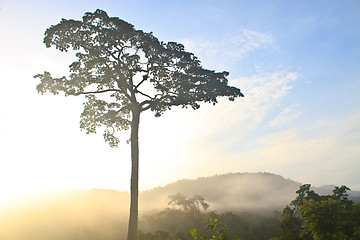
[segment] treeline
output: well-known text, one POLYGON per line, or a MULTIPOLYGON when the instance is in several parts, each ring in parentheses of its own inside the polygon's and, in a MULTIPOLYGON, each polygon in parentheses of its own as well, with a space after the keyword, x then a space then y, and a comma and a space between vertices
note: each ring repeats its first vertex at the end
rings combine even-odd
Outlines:
MULTIPOLYGON (((171 195, 160 210, 146 211, 141 211, 138 240, 191 240, 198 239, 205 240, 212 239, 233 240, 237 239, 246 240, 314 240, 331 239, 352 240, 360 239, 360 203, 354 204, 347 196, 348 187, 334 187, 332 194, 326 195, 321 195, 309 185, 302 185, 289 201, 287 206, 281 211, 269 213, 269 211, 245 211, 231 207, 234 201, 242 201, 242 197, 238 198, 230 196, 227 203, 225 195, 221 196, 221 203, 226 205, 222 208, 233 209, 233 211, 222 211, 212 205, 212 201, 210 208, 207 199, 199 195, 171 195), (219 211, 211 211, 215 209, 219 211)), ((128 219, 128 194, 115 191, 103 190, 93 190, 87 191, 76 190, 72 191, 56 192, 43 195, 41 199, 36 199, 4 209, 0 209, 0 240, 61 240, 65 239, 92 240, 100 239, 109 240, 126 239, 126 235, 128 219)), ((267 201, 263 201, 264 206, 267 201)), ((146 205, 151 206, 151 202, 146 205)))
POLYGON ((284 208, 282 213, 275 212, 270 216, 265 216, 246 212, 246 213, 227 212, 219 214, 215 211, 207 213, 206 211, 209 206, 203 197, 196 195, 192 197, 188 197, 178 194, 170 197, 169 208, 159 212, 143 216, 140 222, 140 230, 138 233, 138 240, 190 240, 195 239, 210 240, 236 240, 324 240, 356 240, 360 239, 360 204, 355 204, 348 199, 347 190, 351 190, 345 186, 339 187, 335 187, 332 195, 320 195, 310 189, 310 184, 301 185, 297 192, 297 196, 289 205, 284 208))
POLYGON ((239 213, 233 212, 217 213, 216 211, 206 212, 208 205, 203 197, 196 195, 192 197, 188 197, 178 194, 170 197, 169 207, 159 212, 146 215, 140 219, 140 229, 138 236, 138 240, 168 240, 172 239, 181 240, 188 240, 196 238, 210 236, 215 234, 209 230, 209 226, 216 226, 213 230, 217 230, 226 231, 227 239, 233 239, 237 238, 242 239, 267 239, 280 235, 279 227, 281 222, 281 213, 275 212, 271 215, 262 215, 246 212, 239 213))

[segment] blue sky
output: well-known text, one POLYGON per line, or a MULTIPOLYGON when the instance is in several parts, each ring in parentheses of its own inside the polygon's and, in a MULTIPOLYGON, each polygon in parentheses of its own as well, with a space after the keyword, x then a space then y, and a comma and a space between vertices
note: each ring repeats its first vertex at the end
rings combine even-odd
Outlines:
POLYGON ((101 134, 90 136, 79 130, 78 124, 82 106, 82 99, 37 94, 35 88, 37 83, 33 76, 46 70, 57 76, 66 75, 73 56, 46 48, 42 42, 44 31, 64 18, 80 19, 85 12, 103 8, 110 16, 115 16, 131 23, 138 29, 151 32, 162 41, 176 41, 182 43, 201 60, 203 67, 219 71, 230 71, 230 84, 240 88, 246 97, 231 103, 225 100, 214 106, 203 105, 198 111, 174 109, 158 119, 153 118, 152 113, 146 113, 142 116, 140 151, 140 188, 147 189, 181 179, 233 172, 272 172, 297 181, 319 185, 330 184, 345 185, 360 191, 360 77, 360 2, 355 0, 333 1, 285 1, 204 1, 105 1, 43 1, 1 0, 0 5, 0 74, 1 88, 0 103, 0 194, 14 196, 22 192, 55 188, 104 188, 127 190, 129 186, 130 168, 129 146, 124 143, 117 149, 111 149, 103 142, 101 134))

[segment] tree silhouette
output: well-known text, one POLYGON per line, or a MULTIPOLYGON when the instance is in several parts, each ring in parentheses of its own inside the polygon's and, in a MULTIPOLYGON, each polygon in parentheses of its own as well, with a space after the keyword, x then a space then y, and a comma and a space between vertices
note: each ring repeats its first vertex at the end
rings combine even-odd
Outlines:
POLYGON ((187 216, 192 224, 192 227, 198 227, 198 225, 202 222, 204 215, 201 210, 203 209, 205 211, 209 208, 209 204, 205 201, 205 198, 199 195, 195 195, 192 197, 188 197, 178 193, 178 194, 169 196, 170 200, 168 203, 169 206, 177 207, 181 209, 187 216))
POLYGON ((238 88, 228 86, 228 72, 217 72, 205 69, 200 66, 200 62, 193 54, 184 50, 184 46, 175 42, 162 43, 151 33, 146 33, 140 30, 136 30, 134 26, 116 17, 109 17, 105 11, 97 10, 93 13, 85 13, 82 20, 70 20, 62 19, 60 23, 52 26, 46 30, 44 41, 47 47, 55 46, 58 50, 65 52, 72 48, 76 53, 77 60, 70 65, 70 73, 68 77, 55 78, 48 72, 36 75, 40 82, 37 87, 38 92, 42 94, 48 92, 55 94, 62 92, 67 96, 85 95, 84 110, 81 115, 80 128, 85 129, 87 133, 95 133, 98 127, 102 127, 105 141, 109 143, 111 147, 117 147, 120 139, 114 134, 118 131, 131 129, 131 159, 132 163, 131 186, 131 198, 128 237, 129 240, 134 240, 136 236, 138 213, 138 171, 139 157, 138 134, 141 113, 147 110, 152 110, 157 117, 173 106, 191 107, 196 110, 200 107, 199 102, 217 103, 217 98, 224 96, 232 100, 243 95, 238 88))

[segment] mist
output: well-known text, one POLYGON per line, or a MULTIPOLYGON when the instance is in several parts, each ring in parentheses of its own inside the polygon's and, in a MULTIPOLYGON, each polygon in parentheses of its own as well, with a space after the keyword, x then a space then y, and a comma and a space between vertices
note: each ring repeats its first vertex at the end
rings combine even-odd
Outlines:
POLYGON ((280 211, 296 196, 296 191, 301 183, 286 179, 277 175, 266 173, 240 173, 238 174, 232 174, 218 175, 211 177, 205 177, 194 180, 181 180, 163 187, 159 187, 149 191, 142 192, 141 197, 141 202, 140 207, 145 205, 149 209, 152 205, 155 208, 167 207, 168 196, 178 193, 188 196, 192 196, 196 194, 203 196, 210 205, 209 211, 215 210, 219 212, 232 211, 238 211, 236 212, 247 211, 264 214, 266 211, 271 213, 275 210, 280 211))
MULTIPOLYGON (((85 239, 89 240, 96 239, 126 239, 129 203, 129 193, 112 190, 94 189, 90 190, 68 190, 48 191, 40 193, 26 195, 10 204, 0 208, 0 239, 11 240, 85 239)), ((167 223, 173 226, 188 224, 190 226, 180 226, 187 231, 191 226, 190 224, 183 221, 178 224, 168 223, 169 214, 175 214, 170 218, 175 220, 179 213, 176 208, 171 211, 163 211, 169 208, 169 196, 179 193, 185 196, 202 195, 210 206, 207 212, 216 211, 217 213, 234 212, 266 217, 271 216, 275 213, 279 215, 283 208, 293 200, 301 183, 270 173, 231 173, 223 175, 217 175, 210 177, 203 177, 192 180, 181 180, 164 186, 141 192, 139 202, 139 229, 150 232, 165 228, 167 223)), ((334 186, 326 186, 314 189, 321 194, 330 194, 334 186)), ((349 197, 359 202, 360 194, 356 191, 350 191, 349 197)))
POLYGON ((0 210, 0 239, 20 239, 39 240, 60 239, 125 239, 127 229, 129 197, 127 193, 108 190, 73 190, 49 191, 34 195, 24 195, 25 199, 18 200, 12 205, 8 205, 0 210))

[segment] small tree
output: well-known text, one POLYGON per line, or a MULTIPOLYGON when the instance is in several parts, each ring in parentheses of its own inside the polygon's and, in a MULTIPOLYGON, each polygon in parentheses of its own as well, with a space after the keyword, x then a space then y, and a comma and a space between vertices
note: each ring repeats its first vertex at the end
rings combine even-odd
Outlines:
POLYGON ((195 195, 192 197, 187 197, 179 193, 178 194, 169 196, 170 200, 168 204, 169 206, 178 207, 184 212, 189 219, 192 224, 192 227, 197 227, 198 224, 203 220, 204 216, 202 212, 202 208, 205 212, 209 207, 209 205, 205 200, 205 198, 199 195, 195 195))
POLYGON ((128 237, 129 240, 134 240, 136 236, 138 216, 138 172, 139 156, 138 133, 141 113, 147 110, 152 110, 157 117, 173 106, 191 107, 196 110, 200 107, 199 102, 217 103, 217 98, 224 96, 232 100, 243 95, 238 88, 228 86, 228 72, 217 72, 205 69, 200 66, 200 62, 192 53, 184 51, 184 46, 175 42, 162 43, 151 33, 146 33, 140 30, 136 30, 134 26, 116 17, 110 17, 103 10, 97 10, 93 13, 86 13, 81 20, 70 20, 62 19, 60 23, 46 30, 44 41, 47 47, 55 46, 59 51, 66 52, 71 47, 76 53, 77 60, 70 65, 70 73, 69 77, 54 78, 48 71, 34 77, 40 79, 40 83, 37 87, 38 92, 42 94, 48 92, 55 94, 62 92, 67 96, 85 95, 84 111, 81 115, 80 128, 86 130, 87 134, 96 132, 98 127, 103 127, 104 131, 103 135, 105 140, 112 147, 117 147, 120 142, 115 132, 131 128, 131 160, 132 164, 131 185, 131 198, 128 237))
POLYGON ((187 212, 194 212, 199 213, 201 212, 201 208, 205 210, 205 211, 208 209, 209 205, 205 200, 205 198, 199 195, 195 195, 192 197, 187 197, 179 193, 178 194, 169 196, 170 200, 168 204, 169 205, 174 206, 178 206, 187 212))

